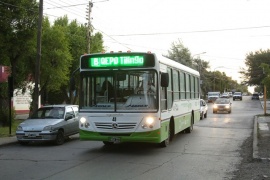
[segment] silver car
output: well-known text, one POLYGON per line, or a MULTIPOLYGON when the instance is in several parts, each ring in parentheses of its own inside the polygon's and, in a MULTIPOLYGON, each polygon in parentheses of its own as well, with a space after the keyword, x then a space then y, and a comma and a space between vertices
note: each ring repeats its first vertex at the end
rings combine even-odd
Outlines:
POLYGON ((201 121, 203 118, 207 118, 208 106, 206 102, 202 99, 200 99, 200 117, 201 121))
POLYGON ((59 145, 63 144, 66 138, 71 135, 75 134, 79 132, 78 111, 78 105, 50 105, 48 106, 44 106, 40 108, 28 119, 19 124, 16 131, 16 136, 19 143, 24 145, 34 141, 52 141, 56 144, 59 145))

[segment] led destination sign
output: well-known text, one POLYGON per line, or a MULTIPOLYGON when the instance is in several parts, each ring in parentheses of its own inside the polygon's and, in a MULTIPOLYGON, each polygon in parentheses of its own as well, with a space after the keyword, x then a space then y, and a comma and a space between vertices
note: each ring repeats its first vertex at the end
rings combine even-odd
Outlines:
POLYGON ((144 57, 142 56, 136 55, 138 56, 120 56, 102 57, 91 57, 90 60, 89 65, 94 68, 95 67, 99 68, 100 67, 125 67, 125 66, 129 67, 133 67, 144 66, 144 57))

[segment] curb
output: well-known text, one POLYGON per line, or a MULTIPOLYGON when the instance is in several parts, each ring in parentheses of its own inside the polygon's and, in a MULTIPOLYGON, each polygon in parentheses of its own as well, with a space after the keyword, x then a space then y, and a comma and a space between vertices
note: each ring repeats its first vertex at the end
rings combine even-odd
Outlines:
POLYGON ((257 118, 259 117, 255 116, 254 120, 254 124, 253 137, 253 159, 257 160, 261 160, 260 159, 258 155, 258 148, 257 143, 258 145, 257 132, 258 134, 257 130, 258 130, 257 128, 258 122, 257 118))
POLYGON ((255 116, 254 120, 254 124, 253 139, 253 159, 256 161, 266 162, 270 162, 270 158, 267 158, 259 157, 258 152, 258 116, 255 116))
POLYGON ((4 146, 17 143, 17 139, 16 136, 12 136, 10 137, 4 137, 0 139, 0 147, 3 146, 4 146))

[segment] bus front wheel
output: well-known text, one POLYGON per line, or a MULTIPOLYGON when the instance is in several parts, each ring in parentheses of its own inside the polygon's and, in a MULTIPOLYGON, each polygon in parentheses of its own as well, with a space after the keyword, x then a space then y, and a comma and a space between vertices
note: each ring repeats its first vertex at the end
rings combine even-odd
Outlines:
POLYGON ((170 125, 169 123, 168 130, 168 136, 165 140, 160 143, 160 146, 163 147, 167 147, 169 145, 171 137, 171 130, 170 125))

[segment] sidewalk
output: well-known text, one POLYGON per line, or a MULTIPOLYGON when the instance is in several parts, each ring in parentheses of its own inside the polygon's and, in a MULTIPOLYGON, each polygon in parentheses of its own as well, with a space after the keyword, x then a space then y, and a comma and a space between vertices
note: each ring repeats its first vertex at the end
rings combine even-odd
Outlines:
MULTIPOLYGON (((264 111, 263 111, 262 115, 259 115, 255 116, 254 123, 253 142, 253 159, 261 161, 270 161, 270 116, 265 116, 263 115, 264 111)), ((267 100, 266 103, 266 114, 270 114, 270 100, 267 100)), ((264 102, 265 101, 261 100, 262 109, 264 110, 264 102)))

